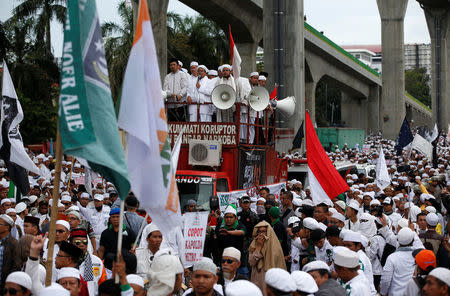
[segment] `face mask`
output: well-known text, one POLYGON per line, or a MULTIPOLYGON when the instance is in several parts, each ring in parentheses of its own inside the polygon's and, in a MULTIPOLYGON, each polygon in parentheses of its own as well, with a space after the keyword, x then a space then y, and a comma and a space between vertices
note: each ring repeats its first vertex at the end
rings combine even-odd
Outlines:
POLYGON ((257 205, 256 207, 256 211, 258 215, 261 215, 266 213, 266 210, 264 206, 262 205, 257 205))

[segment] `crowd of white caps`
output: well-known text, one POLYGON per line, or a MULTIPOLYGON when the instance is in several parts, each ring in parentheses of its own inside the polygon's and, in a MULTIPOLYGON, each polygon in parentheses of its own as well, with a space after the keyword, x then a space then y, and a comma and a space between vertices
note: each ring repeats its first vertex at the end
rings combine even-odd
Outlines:
MULTIPOLYGON (((62 165, 52 286, 44 286, 47 242, 54 172, 54 163, 51 155, 30 155, 40 170, 40 175, 29 173, 30 192, 18 202, 13 198, 8 198, 9 177, 4 165, 0 170, 0 257, 1 287, 3 295, 165 295, 352 295, 450 295, 449 244, 448 233, 450 210, 450 147, 444 136, 439 137, 434 161, 407 147, 400 156, 396 155, 395 142, 383 139, 378 135, 367 136, 363 147, 329 147, 328 157, 336 163, 341 161, 375 165, 382 147, 391 181, 382 191, 377 185, 376 176, 370 173, 348 173, 343 177, 351 189, 327 203, 314 204, 309 187, 303 188, 302 181, 288 180, 288 191, 281 193, 278 200, 266 188, 260 187, 258 198, 242 196, 238 207, 228 206, 221 214, 218 210, 210 212, 204 257, 191 267, 185 261, 183 229, 174 229, 171 233, 162 235, 157 226, 151 223, 145 227, 137 247, 133 245, 141 224, 147 224, 138 209, 138 200, 133 196, 127 197, 127 207, 124 231, 124 261, 116 262, 107 255, 115 252, 119 216, 117 192, 113 185, 94 173, 90 175, 92 189, 85 185, 86 171, 83 166, 67 157, 62 165), (114 284, 114 273, 120 277, 120 284, 114 284), (217 250, 221 251, 217 258, 213 253, 217 250)), ((299 152, 282 155, 291 160, 290 166, 303 157, 299 152)), ((195 201, 189 201, 189 211, 195 211, 195 201)))

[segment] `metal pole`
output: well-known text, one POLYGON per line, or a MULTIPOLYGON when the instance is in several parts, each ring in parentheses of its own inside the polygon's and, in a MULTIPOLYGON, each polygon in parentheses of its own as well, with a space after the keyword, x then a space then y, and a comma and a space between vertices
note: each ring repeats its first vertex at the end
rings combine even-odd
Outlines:
POLYGON ((46 275, 45 286, 50 286, 51 285, 53 266, 53 257, 55 240, 56 228, 57 212, 59 196, 61 170, 62 152, 62 147, 61 136, 58 128, 57 132, 56 145, 56 150, 55 177, 53 183, 53 191, 51 213, 49 233, 48 248, 47 258, 46 265, 46 275))
POLYGON ((284 0, 279 0, 278 5, 278 16, 279 20, 278 29, 279 30, 278 35, 278 42, 279 70, 279 98, 282 99, 285 97, 284 94, 284 16, 285 18, 284 11, 284 0))
MULTIPOLYGON (((117 256, 116 260, 119 261, 119 258, 121 254, 122 245, 123 233, 123 226, 124 212, 124 208, 125 200, 120 197, 118 198, 121 198, 120 205, 119 227, 118 231, 117 256)), ((120 279, 118 274, 116 274, 115 279, 115 283, 118 284, 119 284, 120 279)))
POLYGON ((441 125, 441 102, 440 104, 441 98, 441 20, 439 15, 435 15, 435 25, 436 53, 436 94, 437 122, 438 129, 439 131, 442 126, 441 125))

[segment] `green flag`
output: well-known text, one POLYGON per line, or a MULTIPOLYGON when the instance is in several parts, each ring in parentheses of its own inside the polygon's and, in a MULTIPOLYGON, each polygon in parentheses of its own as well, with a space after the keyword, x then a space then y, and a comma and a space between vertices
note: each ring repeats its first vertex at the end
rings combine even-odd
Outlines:
POLYGON ((61 74, 61 91, 59 101, 59 129, 62 141, 64 153, 86 160, 91 168, 102 175, 116 186, 121 199, 126 197, 130 188, 128 173, 111 96, 108 74, 101 33, 95 0, 80 1, 76 0, 68 0, 64 38, 61 74))

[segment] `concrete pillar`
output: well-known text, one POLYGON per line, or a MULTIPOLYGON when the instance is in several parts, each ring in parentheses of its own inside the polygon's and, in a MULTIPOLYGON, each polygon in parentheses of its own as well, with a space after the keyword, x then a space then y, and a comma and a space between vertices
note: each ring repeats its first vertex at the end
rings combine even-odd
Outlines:
POLYGON ((367 132, 378 132, 380 129, 380 112, 379 114, 380 106, 380 88, 378 85, 370 86, 370 90, 367 105, 367 132))
POLYGON ((305 97, 304 101, 305 103, 305 107, 308 111, 310 116, 313 123, 316 121, 315 114, 315 103, 316 99, 315 97, 317 82, 313 81, 309 82, 305 82, 305 97))
POLYGON ((236 46, 238 50, 242 60, 241 67, 241 77, 249 77, 250 72, 256 71, 256 53, 258 45, 258 42, 252 42, 250 43, 236 43, 236 46))
POLYGON ((448 7, 438 9, 424 8, 426 18, 431 40, 432 54, 431 76, 432 82, 432 112, 433 122, 432 127, 436 122, 440 130, 447 129, 450 119, 450 38, 450 3, 447 3, 448 7))
POLYGON ((352 128, 362 128, 361 121, 361 108, 359 100, 356 98, 351 97, 347 92, 341 91, 341 121, 343 121, 345 127, 352 128))
POLYGON ((383 118, 381 127, 384 138, 396 139, 405 115, 405 103, 404 99, 405 91, 404 64, 404 18, 406 11, 408 0, 377 0, 379 12, 381 18, 382 36, 382 87, 381 109, 383 118))
POLYGON ((147 0, 148 5, 149 9, 155 43, 158 59, 159 68, 161 77, 162 81, 167 73, 168 64, 167 66, 167 12, 169 0, 147 0))

